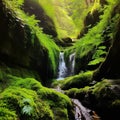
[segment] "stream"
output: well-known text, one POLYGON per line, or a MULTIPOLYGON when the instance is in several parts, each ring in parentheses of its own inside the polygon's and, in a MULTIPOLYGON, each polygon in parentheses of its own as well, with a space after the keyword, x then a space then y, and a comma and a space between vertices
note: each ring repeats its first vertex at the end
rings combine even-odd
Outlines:
MULTIPOLYGON (((94 112, 96 111, 93 111, 83 106, 81 102, 77 99, 71 98, 71 100, 74 106, 75 116, 75 120, 100 120, 100 117, 94 112)), ((58 76, 57 80, 62 80, 66 77, 73 75, 74 75, 75 59, 75 53, 72 53, 69 57, 69 65, 70 65, 68 69, 66 66, 66 64, 64 58, 64 52, 60 52, 59 59, 59 65, 58 72, 58 76)), ((57 86, 57 88, 55 90, 64 94, 64 92, 65 91, 61 90, 60 86, 57 86)))
MULTIPOLYGON (((100 120, 100 117, 94 112, 96 111, 93 111, 83 106, 81 102, 77 99, 71 98, 71 100, 73 104, 74 108, 74 114, 75 112, 74 116, 75 114, 75 120, 100 120)), ((64 92, 65 91, 61 90, 60 86, 58 86, 53 90, 55 90, 64 94, 64 92)))

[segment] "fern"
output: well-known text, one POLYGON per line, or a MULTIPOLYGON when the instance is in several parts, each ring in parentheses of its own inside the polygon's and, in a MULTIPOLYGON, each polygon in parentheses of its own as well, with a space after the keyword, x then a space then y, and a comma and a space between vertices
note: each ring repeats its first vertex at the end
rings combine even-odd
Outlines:
POLYGON ((29 105, 25 105, 22 109, 22 114, 25 114, 30 116, 31 114, 32 116, 33 111, 33 107, 29 105))
POLYGON ((22 107, 22 114, 26 114, 25 115, 31 116, 34 110, 34 106, 33 108, 34 104, 34 101, 31 100, 33 99, 25 98, 22 100, 23 109, 22 107))

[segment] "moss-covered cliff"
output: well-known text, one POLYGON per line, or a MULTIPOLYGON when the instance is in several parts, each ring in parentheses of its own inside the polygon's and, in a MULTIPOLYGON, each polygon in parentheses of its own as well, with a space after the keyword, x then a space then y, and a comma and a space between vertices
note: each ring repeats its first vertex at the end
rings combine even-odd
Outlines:
POLYGON ((73 105, 70 98, 76 98, 81 101, 82 104, 92 110, 96 111, 102 120, 111 120, 119 118, 120 104, 120 63, 119 65, 120 58, 119 51, 120 45, 119 41, 120 37, 120 1, 118 0, 67 0, 46 0, 42 1, 38 0, 1 0, 0 3, 0 120, 39 120, 74 120, 74 112, 73 105), (75 57, 75 62, 74 75, 68 77, 60 81, 56 81, 55 78, 57 78, 59 61, 59 50, 64 51, 64 55, 67 68, 69 69, 71 65, 69 61, 71 53, 74 53, 75 57), (63 90, 65 94, 58 92, 54 89, 43 87, 48 85, 54 87, 58 86, 63 90), (75 41, 69 37, 76 37, 75 41))
POLYGON ((23 3, 23 1, 19 0, 13 1, 15 0, 11 1, 1 1, 1 5, 0 10, 1 8, 0 23, 0 42, 1 40, 0 49, 1 59, 3 62, 7 62, 8 65, 12 65, 11 64, 23 67, 27 69, 32 69, 36 70, 41 74, 41 78, 44 78, 44 80, 50 77, 54 77, 56 75, 57 63, 58 56, 59 50, 58 46, 53 42, 52 38, 48 35, 44 34, 38 24, 38 20, 35 19, 34 15, 31 16, 26 14, 22 9, 23 3))

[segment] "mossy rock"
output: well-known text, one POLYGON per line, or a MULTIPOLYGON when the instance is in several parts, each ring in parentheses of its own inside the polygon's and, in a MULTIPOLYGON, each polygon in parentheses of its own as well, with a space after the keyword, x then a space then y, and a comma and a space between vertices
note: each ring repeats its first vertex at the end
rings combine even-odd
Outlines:
MULTIPOLYGON (((14 110, 15 112, 16 118, 23 119, 21 118, 26 119, 26 118, 32 120, 30 119, 37 120, 39 117, 39 119, 48 120, 53 120, 51 119, 58 120, 56 119, 61 117, 59 116, 64 113, 63 120, 68 120, 66 119, 73 120, 74 118, 73 109, 71 101, 67 96, 55 90, 47 88, 42 86, 42 84, 35 79, 33 78, 23 78, 15 76, 9 75, 7 75, 6 78, 6 82, 9 83, 8 85, 4 87, 5 88, 1 90, 1 97, 0 101, 1 101, 0 107, 2 108, 4 107, 12 112, 10 115, 14 115, 14 110), (33 115, 32 113, 34 109, 35 114, 33 115), (30 110, 28 112, 27 114, 26 111, 27 113, 26 109, 30 110), (25 116, 22 112, 21 111, 25 112, 25 116), (57 113, 55 112, 56 110, 57 112, 57 113), (25 105, 24 103, 25 101, 25 105), (41 106, 42 104, 42 108, 41 106), (44 111, 45 109, 45 113, 44 111), (9 93, 11 94, 8 94, 9 93), (40 112, 42 113, 39 113, 40 112)), ((2 84, 2 86, 7 83, 3 82, 2 84)), ((7 116, 7 113, 6 114, 7 116)))
POLYGON ((81 74, 73 76, 66 78, 64 78, 66 79, 62 81, 60 86, 61 86, 62 89, 66 90, 72 88, 81 88, 86 86, 89 85, 92 80, 92 78, 91 80, 93 72, 92 71, 88 71, 84 73, 79 73, 81 74))
MULTIPOLYGON (((34 91, 23 88, 13 87, 9 87, 11 88, 7 88, 3 93, 1 93, 0 103, 0 107, 4 108, 8 109, 7 108, 11 111, 11 110, 16 111, 14 116, 14 118, 16 114, 16 118, 14 119, 19 119, 24 120, 28 119, 29 120, 36 120, 40 119, 47 120, 52 120, 53 118, 53 114, 48 105, 43 102, 39 99, 37 95, 34 91)), ((0 117, 2 117, 1 115, 0 117)))
POLYGON ((92 109, 93 110, 95 110, 101 118, 101 119, 106 120, 111 120, 120 118, 119 114, 120 108, 120 89, 119 84, 120 84, 119 80, 115 81, 117 80, 104 80, 100 82, 99 82, 94 85, 90 87, 91 86, 87 86, 83 88, 79 89, 73 88, 69 90, 65 91, 65 92, 68 96, 76 98, 80 100, 84 106, 85 106, 92 109))
POLYGON ((54 42, 53 38, 50 36, 46 34, 44 34, 38 24, 38 20, 36 20, 34 16, 31 16, 25 13, 22 8, 23 2, 24 1, 6 1, 4 0, 0 2, 1 3, 0 12, 1 10, 0 19, 1 23, 0 24, 0 34, 1 32, 0 37, 1 37, 0 42, 0 51, 1 61, 2 61, 6 64, 12 66, 12 65, 16 66, 20 66, 25 68, 34 70, 38 72, 43 80, 44 81, 48 79, 48 78, 52 78, 55 77, 56 73, 59 55, 59 48, 54 42))

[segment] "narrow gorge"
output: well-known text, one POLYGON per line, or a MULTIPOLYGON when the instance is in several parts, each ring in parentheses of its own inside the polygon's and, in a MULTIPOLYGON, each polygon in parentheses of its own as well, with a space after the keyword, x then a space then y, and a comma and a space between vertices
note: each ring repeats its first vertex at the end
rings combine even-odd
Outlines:
POLYGON ((119 55, 120 47, 120 0, 42 0, 0 0, 0 120, 120 120, 119 110, 120 112, 120 53, 119 55))

